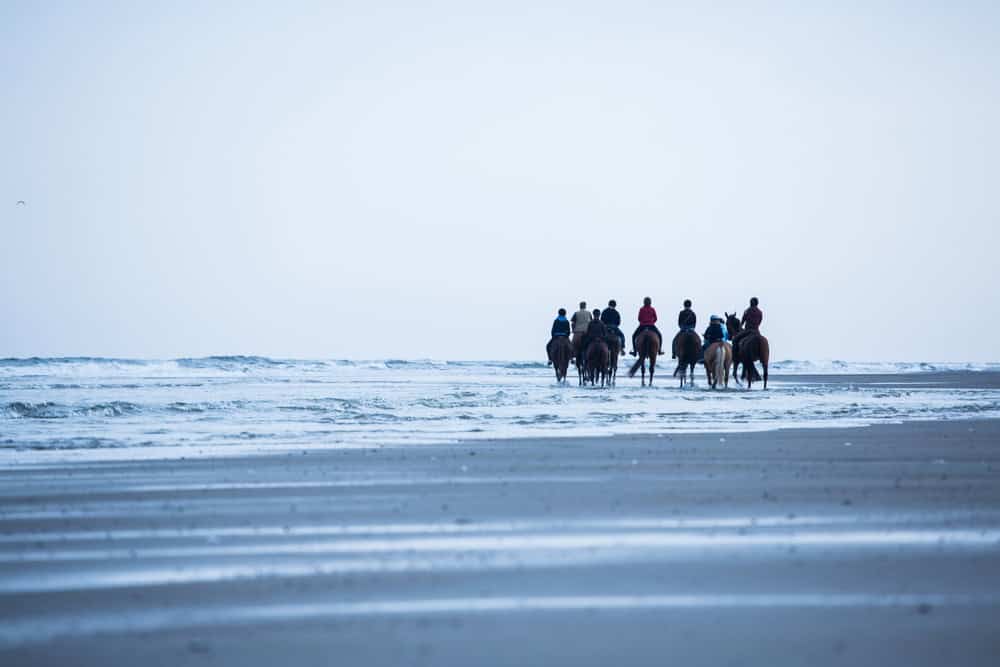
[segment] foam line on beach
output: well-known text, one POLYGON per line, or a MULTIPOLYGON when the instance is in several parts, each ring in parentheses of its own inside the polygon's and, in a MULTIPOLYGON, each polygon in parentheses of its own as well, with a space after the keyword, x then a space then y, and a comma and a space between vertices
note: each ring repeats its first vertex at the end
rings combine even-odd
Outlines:
POLYGON ((39 550, 0 554, 0 562, 96 561, 146 558, 204 558, 238 556, 287 556, 341 554, 372 554, 402 552, 473 552, 578 549, 703 549, 708 550, 789 547, 875 547, 1000 548, 1000 530, 930 530, 897 530, 785 532, 754 534, 723 534, 699 532, 662 532, 476 535, 456 536, 426 536, 388 539, 285 541, 281 543, 130 548, 113 549, 39 550))
POLYGON ((287 542, 265 545, 215 545, 192 547, 42 551, 3 555, 0 561, 21 564, 57 562, 129 563, 126 568, 111 570, 79 567, 52 572, 24 570, 0 578, 0 594, 49 592, 213 582, 260 577, 296 577, 367 573, 502 569, 512 567, 549 567, 699 557, 750 558, 794 547, 800 555, 812 548, 824 555, 831 549, 887 549, 978 550, 995 551, 1000 549, 1000 530, 931 530, 927 531, 871 531, 752 534, 655 533, 488 536, 310 542, 287 542), (193 564, 188 559, 214 558, 241 558, 241 563, 193 564), (164 566, 163 560, 179 559, 183 565, 164 566), (263 559, 259 564, 246 562, 250 556, 263 559), (294 560, 275 563, 275 555, 294 560), (145 566, 143 559, 154 561, 145 566))
POLYGON ((745 529, 779 527, 802 527, 832 525, 887 526, 916 523, 925 524, 936 521, 984 521, 997 522, 1000 518, 1000 512, 978 511, 942 511, 931 513, 899 513, 871 515, 737 516, 694 518, 654 518, 639 517, 604 519, 519 520, 502 521, 377 524, 226 526, 197 528, 119 529, 72 531, 37 531, 0 534, 0 543, 41 542, 62 543, 72 541, 114 541, 152 539, 211 539, 249 537, 280 537, 447 534, 564 531, 595 529, 612 530, 656 529, 745 529))
POLYGON ((9 646, 50 641, 67 637, 163 631, 188 628, 236 626, 263 623, 297 622, 333 618, 393 617, 420 615, 542 613, 589 611, 712 610, 917 608, 924 607, 995 607, 1000 605, 1000 596, 993 594, 883 594, 867 593, 800 593, 623 595, 523 596, 412 599, 393 600, 174 608, 169 610, 152 609, 137 611, 17 619, 0 625, 0 645, 9 646))
MULTIPOLYGON (((370 487, 388 486, 504 484, 515 483, 591 483, 601 481, 601 478, 589 476, 544 475, 530 476, 489 476, 491 477, 457 475, 448 477, 424 477, 416 476, 327 480, 287 481, 266 482, 262 481, 242 482, 187 483, 169 484, 123 484, 114 488, 114 494, 141 493, 234 491, 245 490, 263 490, 370 487)), ((66 495, 66 489, 62 488, 49 493, 42 491, 32 491, 32 496, 39 497, 66 495)))
POLYGON ((460 553, 444 553, 427 556, 397 554, 393 557, 327 558, 312 558, 305 560, 223 563, 210 565, 198 564, 140 566, 130 563, 126 567, 113 570, 63 569, 53 572, 23 571, 13 575, 0 577, 0 594, 48 593, 191 584, 208 584, 239 580, 295 578, 364 574, 395 574, 495 571, 516 569, 561 567, 620 562, 625 554, 548 552, 526 553, 497 552, 478 554, 474 557, 460 553))

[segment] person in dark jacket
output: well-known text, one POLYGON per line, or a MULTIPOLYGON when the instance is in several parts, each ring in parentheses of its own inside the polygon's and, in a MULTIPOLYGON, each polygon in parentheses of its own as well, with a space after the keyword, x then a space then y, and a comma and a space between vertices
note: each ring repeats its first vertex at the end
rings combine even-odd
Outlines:
POLYGON ((616 301, 613 299, 609 301, 608 306, 600 315, 600 319, 607 327, 610 332, 616 334, 620 341, 620 349, 623 353, 625 349, 625 337, 620 328, 621 322, 620 312, 616 310, 616 301))
POLYGON ((677 343, 681 332, 688 331, 694 331, 697 324, 697 317, 692 309, 692 303, 690 299, 683 301, 683 309, 678 316, 678 324, 679 332, 675 335, 672 345, 672 358, 676 359, 677 353, 677 343))
POLYGON ((710 324, 706 329, 703 338, 702 356, 710 345, 717 342, 723 342, 728 340, 728 333, 722 318, 716 315, 712 315, 710 319, 710 324))
POLYGON ((741 323, 744 329, 753 330, 759 330, 764 315, 758 306, 759 302, 757 297, 750 298, 750 307, 745 310, 741 320, 741 323))
POLYGON ((550 341, 546 345, 548 360, 548 365, 552 365, 552 360, 551 356, 553 343, 557 337, 570 337, 570 323, 566 316, 566 310, 563 308, 559 308, 557 317, 552 324, 550 341))
POLYGON ((740 342, 754 332, 758 332, 764 315, 758 306, 759 302, 757 297, 750 298, 750 305, 744 312, 741 321, 743 330, 734 337, 733 342, 734 349, 738 349, 740 342))
POLYGON ((593 319, 589 325, 586 333, 583 338, 581 350, 582 357, 586 358, 588 348, 591 342, 602 340, 608 335, 608 328, 601 319, 601 312, 598 308, 593 311, 593 319))

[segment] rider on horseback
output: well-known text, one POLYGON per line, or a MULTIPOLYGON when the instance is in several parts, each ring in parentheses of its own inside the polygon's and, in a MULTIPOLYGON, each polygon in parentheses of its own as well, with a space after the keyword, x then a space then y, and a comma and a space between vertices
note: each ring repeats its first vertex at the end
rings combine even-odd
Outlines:
POLYGON ((601 313, 599 309, 593 310, 593 318, 588 327, 586 334, 584 335, 581 347, 581 357, 586 358, 588 349, 591 343, 604 339, 608 334, 608 328, 601 319, 601 313))
POLYGON ((570 333, 570 324, 566 316, 566 310, 563 308, 559 308, 557 317, 552 324, 550 341, 546 345, 548 360, 548 365, 552 365, 552 347, 557 337, 569 337, 570 333))
POLYGON ((683 302, 683 309, 678 316, 678 322, 679 332, 675 335, 672 345, 672 358, 676 359, 677 353, 677 346, 678 340, 681 334, 686 331, 694 331, 696 327, 697 317, 692 308, 692 302, 688 299, 683 302))
POLYGON ((579 305, 580 309, 571 317, 572 333, 572 341, 575 351, 582 352, 582 348, 579 346, 583 338, 592 319, 592 315, 588 309, 585 301, 581 301, 579 305))
POLYGON ((710 324, 704 333, 703 339, 702 356, 703 356, 708 347, 714 343, 728 341, 728 332, 721 317, 713 314, 710 319, 710 324))
POLYGON ((758 307, 759 300, 754 297, 750 299, 750 307, 745 310, 742 317, 741 322, 743 330, 734 337, 733 342, 734 349, 738 349, 739 343, 753 333, 758 333, 762 322, 763 314, 758 307))
POLYGON ((656 310, 651 306, 651 297, 645 297, 643 301, 643 306, 639 311, 638 316, 639 326, 632 335, 632 348, 631 355, 636 357, 636 339, 640 332, 647 329, 655 332, 659 340, 660 349, 659 354, 663 355, 662 346, 662 334, 655 325, 657 318, 656 310))
POLYGON ((624 351, 625 345, 625 338, 623 333, 620 329, 621 321, 620 313, 616 309, 616 301, 613 299, 609 301, 608 306, 600 315, 600 321, 606 325, 609 333, 616 335, 620 341, 620 350, 624 351))

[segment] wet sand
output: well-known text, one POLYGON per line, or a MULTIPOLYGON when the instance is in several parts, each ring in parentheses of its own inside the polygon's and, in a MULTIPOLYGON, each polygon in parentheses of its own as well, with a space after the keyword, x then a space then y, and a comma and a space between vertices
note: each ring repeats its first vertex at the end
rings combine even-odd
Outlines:
POLYGON ((1000 421, 954 421, 741 434, 514 440, 178 461, 60 465, 0 471, 0 665, 337 664, 769 664, 996 664, 1000 654, 1000 421))

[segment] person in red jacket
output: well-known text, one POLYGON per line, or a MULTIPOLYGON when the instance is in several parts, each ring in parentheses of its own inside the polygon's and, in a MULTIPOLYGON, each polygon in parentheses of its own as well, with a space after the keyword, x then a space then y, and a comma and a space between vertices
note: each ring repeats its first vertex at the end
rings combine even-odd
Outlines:
POLYGON ((659 340, 660 349, 659 354, 663 355, 662 344, 662 334, 655 325, 657 318, 656 310, 651 306, 651 297, 645 297, 643 301, 643 305, 638 314, 639 327, 635 331, 632 336, 632 348, 631 355, 636 357, 636 338, 641 331, 649 329, 655 332, 659 340))

